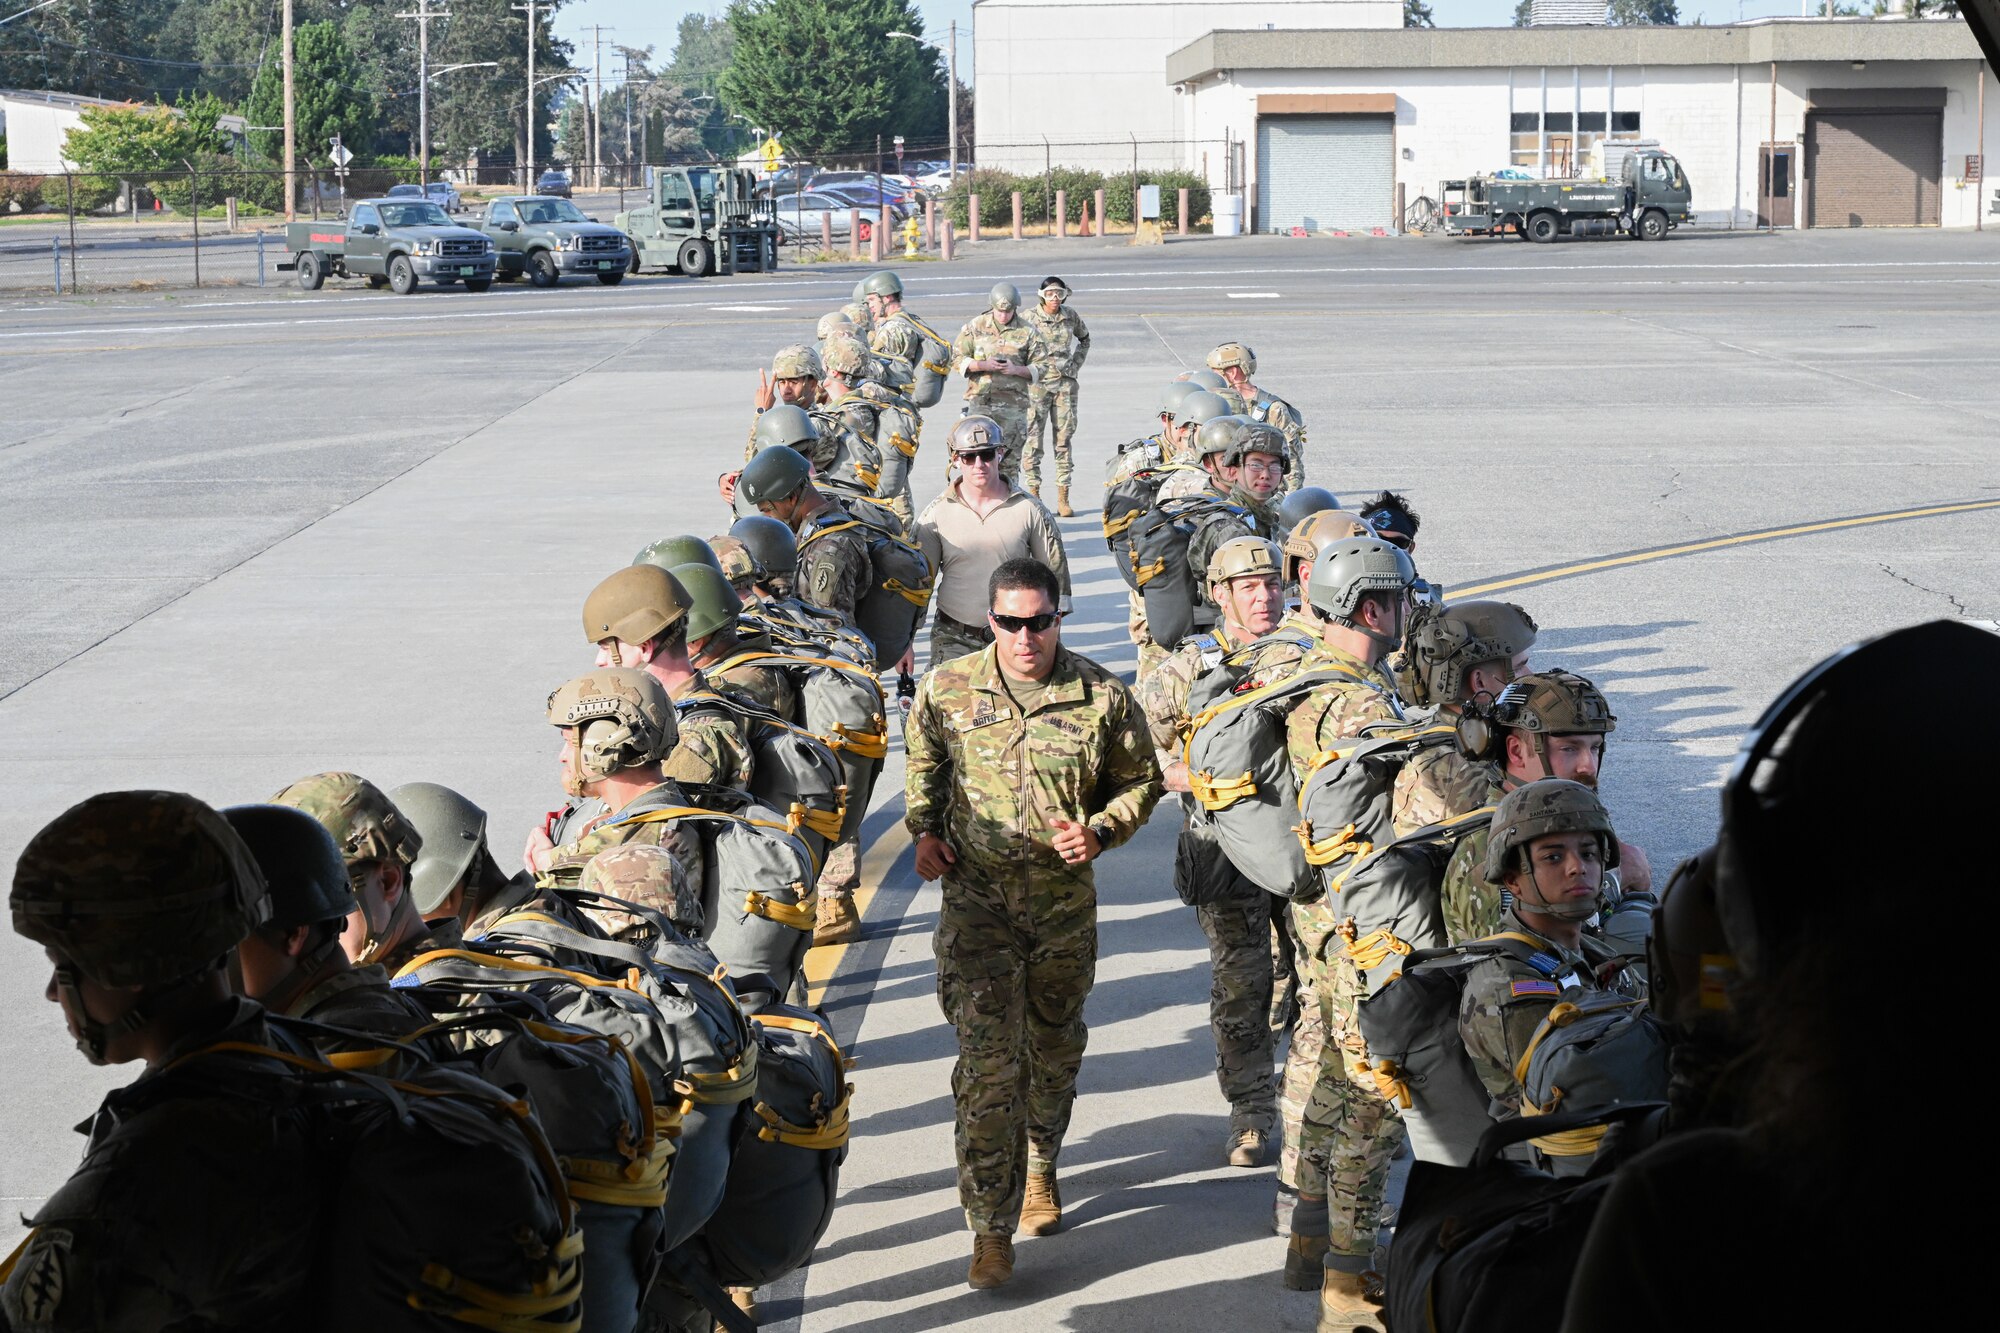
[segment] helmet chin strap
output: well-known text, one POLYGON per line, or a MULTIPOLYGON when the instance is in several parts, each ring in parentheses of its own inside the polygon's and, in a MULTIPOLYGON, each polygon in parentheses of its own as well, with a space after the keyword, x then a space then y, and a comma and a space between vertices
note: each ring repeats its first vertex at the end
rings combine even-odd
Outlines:
MULTIPOLYGON (((341 947, 339 934, 335 932, 318 946, 299 957, 292 971, 264 995, 251 997, 272 1013, 284 1015, 341 947)), ((375 943, 371 928, 370 946, 371 952, 375 943)))
POLYGON ((1550 903, 1542 896, 1537 869, 1531 859, 1525 859, 1529 882, 1533 884, 1538 901, 1530 902, 1516 895, 1515 904, 1517 909, 1523 908, 1532 913, 1566 921, 1584 921, 1599 911, 1599 899, 1603 892, 1603 878, 1601 873, 1598 890, 1588 898, 1561 904, 1550 903))
POLYGON ((108 1063, 109 1046, 118 1038, 146 1027, 177 992, 186 988, 192 978, 186 978, 160 988, 139 1000, 119 1018, 109 1023, 100 1023, 89 1016, 81 989, 81 975, 73 963, 65 961, 55 966, 55 978, 59 992, 67 998, 69 1010, 78 1028, 77 1047, 90 1063, 100 1066, 108 1063))

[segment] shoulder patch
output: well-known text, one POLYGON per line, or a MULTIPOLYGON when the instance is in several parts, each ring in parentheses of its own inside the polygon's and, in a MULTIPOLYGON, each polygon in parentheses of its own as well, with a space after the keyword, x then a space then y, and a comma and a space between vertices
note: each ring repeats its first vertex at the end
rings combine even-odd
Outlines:
POLYGON ((1555 977, 1562 969, 1562 961, 1545 952, 1537 951, 1526 960, 1529 966, 1551 978, 1555 977))
POLYGON ((1561 995, 1560 989, 1552 980, 1516 980, 1510 984, 1510 995, 1515 997, 1528 996, 1548 996, 1553 997, 1561 995))

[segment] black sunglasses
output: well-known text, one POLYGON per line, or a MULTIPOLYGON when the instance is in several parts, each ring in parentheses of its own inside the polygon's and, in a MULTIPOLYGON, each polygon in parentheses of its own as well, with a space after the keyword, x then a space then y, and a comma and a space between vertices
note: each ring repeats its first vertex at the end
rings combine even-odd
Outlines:
POLYGON ((997 628, 1012 633, 1018 633, 1024 630, 1035 633, 1045 632, 1061 619, 1060 613, 1050 612, 1023 617, 989 612, 990 617, 997 628))
POLYGON ((978 450, 960 452, 955 455, 959 460, 964 461, 992 462, 997 457, 997 450, 990 448, 978 450))

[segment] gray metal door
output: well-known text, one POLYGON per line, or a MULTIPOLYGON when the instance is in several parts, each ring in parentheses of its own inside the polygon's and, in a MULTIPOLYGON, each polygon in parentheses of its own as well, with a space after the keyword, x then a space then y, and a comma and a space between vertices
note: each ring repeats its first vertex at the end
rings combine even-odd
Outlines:
POLYGON ((1886 112, 1840 111, 1808 116, 1809 225, 1817 227, 1938 226, 1942 169, 1941 116, 1936 112, 1886 112))
POLYGON ((1393 224, 1394 155, 1393 117, 1385 115, 1263 116, 1258 123, 1256 230, 1267 233, 1303 226, 1307 231, 1388 228, 1393 224))

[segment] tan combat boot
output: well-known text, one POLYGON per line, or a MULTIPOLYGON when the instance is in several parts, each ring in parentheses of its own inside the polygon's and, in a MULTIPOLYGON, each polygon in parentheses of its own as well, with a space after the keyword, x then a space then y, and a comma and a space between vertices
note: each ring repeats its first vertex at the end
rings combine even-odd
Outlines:
POLYGON ((819 895, 813 945, 820 946, 843 944, 851 941, 858 936, 860 923, 851 895, 819 895))
POLYGON ((1302 1291, 1321 1290, 1324 1271, 1323 1262, 1330 1249, 1330 1238, 1327 1234, 1307 1235, 1294 1232, 1289 1238, 1283 1277, 1284 1287, 1289 1290, 1302 1291))
POLYGON ((1068 518, 1074 516, 1074 512, 1069 503, 1069 487, 1065 485, 1057 485, 1057 512, 1060 517, 1068 518))
POLYGON ((730 1287, 727 1292, 737 1309, 754 1322, 757 1317, 757 1310, 754 1287, 730 1287))
POLYGON ((1326 1268, 1321 1289, 1321 1309, 1316 1333, 1352 1333, 1356 1330, 1371 1330, 1381 1333, 1384 1328, 1378 1307, 1365 1296, 1367 1280, 1365 1275, 1326 1268))
POLYGON ((1039 500, 1040 496, 1039 483, 1039 479, 1024 480, 1025 489, 1032 495, 1039 500))
POLYGON ((1268 1137, 1264 1131, 1253 1129, 1245 1129, 1231 1133, 1227 1151, 1228 1165, 1241 1168, 1255 1168, 1262 1165, 1266 1152, 1268 1137))
POLYGON ((1059 1230, 1061 1222, 1061 1203, 1053 1167, 1045 1173, 1029 1172, 1020 1217, 1020 1230, 1027 1235, 1039 1237, 1052 1234, 1059 1230))
POLYGON ((999 1287, 1012 1277, 1014 1258, 1012 1237, 1004 1234, 979 1233, 974 1236, 973 1255, 968 1272, 968 1285, 975 1289, 990 1289, 999 1287))

